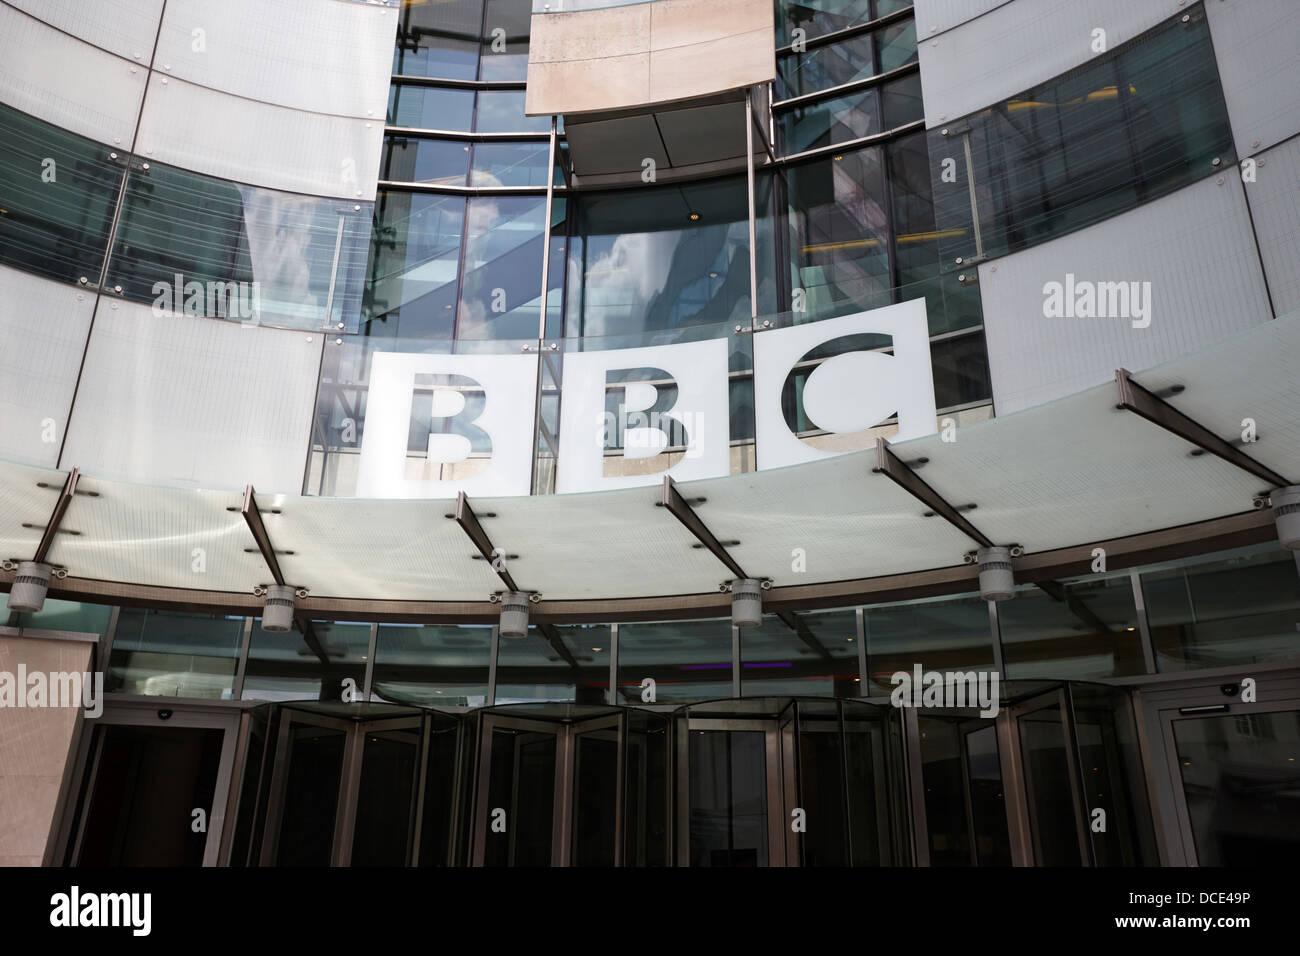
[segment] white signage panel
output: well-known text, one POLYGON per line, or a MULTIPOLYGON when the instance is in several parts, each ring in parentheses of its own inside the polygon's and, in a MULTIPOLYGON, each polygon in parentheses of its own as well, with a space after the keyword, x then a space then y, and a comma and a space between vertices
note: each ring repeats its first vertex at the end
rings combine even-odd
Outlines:
POLYGON ((373 355, 359 466, 356 496, 378 498, 452 498, 460 491, 483 496, 529 495, 531 488, 538 357, 523 355, 416 354, 378 352, 373 355))
POLYGON ((562 493, 644 486, 660 483, 665 473, 680 481, 724 475, 730 472, 728 374, 728 339, 719 339, 642 348, 568 353, 564 359, 557 488, 562 493), (622 468, 627 459, 651 459, 663 454, 662 467, 649 460, 643 466, 622 468), (606 456, 605 451, 609 437, 622 454, 606 456), (615 397, 612 410, 607 406, 607 392, 615 397), (645 472, 637 474, 609 474, 619 470, 645 472), (671 447, 676 453, 662 454, 671 447))
POLYGON ((937 421, 927 317, 924 298, 878 309, 754 335, 754 391, 757 465, 760 470, 815 460, 843 453, 816 449, 803 442, 789 426, 782 407, 782 394, 787 378, 797 363, 813 349, 843 337, 875 332, 892 338, 893 355, 877 351, 847 351, 820 363, 807 379, 803 393, 804 414, 817 428, 836 433, 852 433, 870 428, 897 414, 900 431, 894 440, 905 440, 937 432, 937 421))

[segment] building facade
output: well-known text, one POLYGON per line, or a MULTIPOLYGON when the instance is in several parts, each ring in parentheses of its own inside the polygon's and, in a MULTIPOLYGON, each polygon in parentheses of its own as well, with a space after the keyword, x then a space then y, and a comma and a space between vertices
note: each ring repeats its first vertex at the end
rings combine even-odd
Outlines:
POLYGON ((1300 811, 1288 797, 1300 773, 1300 145, 1299 21, 1287 0, 648 0, 115 0, 0 0, 0 598, 0 865, 1252 865, 1285 860, 1300 842, 1300 811))

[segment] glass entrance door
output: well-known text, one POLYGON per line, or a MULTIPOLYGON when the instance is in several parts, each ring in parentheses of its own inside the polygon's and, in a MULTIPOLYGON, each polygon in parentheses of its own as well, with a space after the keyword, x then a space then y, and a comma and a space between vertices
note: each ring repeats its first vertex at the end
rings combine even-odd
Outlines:
POLYGON ((770 698, 717 701, 682 708, 678 713, 678 864, 698 866, 814 866, 893 865, 901 852, 903 819, 901 742, 888 723, 897 712, 855 700, 770 698))
POLYGON ((1216 866, 1253 866, 1290 865, 1300 850, 1300 678, 1267 685, 1261 679, 1257 702, 1241 702, 1239 681, 1221 680, 1184 693, 1158 711, 1178 825, 1172 856, 1189 865, 1216 866))
POLYGON ((664 865, 668 849, 669 739, 667 717, 623 708, 566 704, 519 704, 491 708, 476 715, 478 751, 473 797, 471 864, 481 866, 619 866, 630 860, 636 865, 664 865))

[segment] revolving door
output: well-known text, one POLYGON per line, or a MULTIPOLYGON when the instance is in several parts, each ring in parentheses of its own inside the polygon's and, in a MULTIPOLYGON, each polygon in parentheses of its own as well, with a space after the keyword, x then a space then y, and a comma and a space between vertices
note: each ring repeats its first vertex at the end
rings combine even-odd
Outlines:
POLYGON ((469 717, 469 736, 474 742, 473 804, 470 819, 469 863, 476 866, 661 866, 669 863, 670 723, 666 715, 644 710, 568 704, 519 704, 487 708, 469 717))
POLYGON ((716 701, 684 706, 676 712, 676 863, 691 866, 876 866, 904 864, 908 851, 901 721, 895 709, 852 699, 759 698, 716 701))

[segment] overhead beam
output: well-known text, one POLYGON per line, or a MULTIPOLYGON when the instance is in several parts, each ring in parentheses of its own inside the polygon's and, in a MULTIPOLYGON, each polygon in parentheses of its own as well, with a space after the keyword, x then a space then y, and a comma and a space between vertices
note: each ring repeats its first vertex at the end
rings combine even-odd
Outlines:
POLYGON ((965 518, 950 504, 893 453, 886 438, 881 437, 877 439, 878 464, 872 471, 884 474, 906 492, 983 547, 994 547, 994 543, 965 518))
POLYGON ((496 559, 496 549, 484 530, 464 491, 458 494, 454 519, 465 532, 483 559, 487 561, 509 591, 521 591, 502 561, 499 568, 496 559))
POLYGON ((243 505, 241 511, 276 585, 285 585, 285 581, 261 514, 255 499, 255 489, 250 483, 246 486, 243 505))
POLYGON ((32 559, 36 563, 45 563, 48 555, 60 526, 75 493, 79 477, 79 468, 73 468, 69 473, 32 559))
POLYGON ((1135 381, 1128 370, 1121 368, 1115 373, 1119 396, 1118 408, 1126 409, 1227 462, 1269 483, 1271 487, 1283 487, 1292 484, 1286 478, 1262 464, 1208 429, 1135 381))
POLYGON ((807 646, 825 662, 834 662, 834 657, 820 641, 812 633, 805 622, 792 611, 788 610, 781 610, 776 613, 777 617, 798 636, 803 643, 807 646))
POLYGON ((749 577, 730 555, 722 544, 695 513, 691 507, 677 490, 671 476, 665 475, 663 483, 663 495, 661 503, 697 540, 730 570, 735 578, 740 579, 749 577))
POLYGON ((544 622, 537 623, 538 629, 544 636, 554 651, 572 668, 576 670, 580 669, 579 663, 563 642, 556 625, 544 622))

